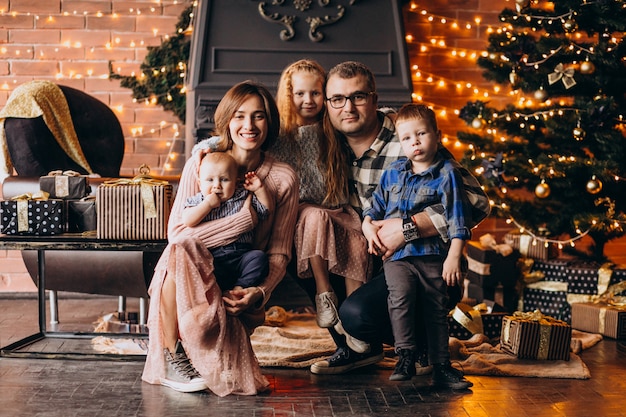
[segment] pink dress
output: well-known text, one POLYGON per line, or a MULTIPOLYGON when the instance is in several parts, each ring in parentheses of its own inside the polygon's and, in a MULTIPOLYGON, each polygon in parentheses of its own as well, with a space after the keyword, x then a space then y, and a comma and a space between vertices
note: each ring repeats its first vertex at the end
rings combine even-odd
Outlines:
POLYGON ((298 185, 295 173, 287 164, 281 163, 266 155, 263 162, 256 172, 275 199, 275 209, 268 218, 257 226, 257 247, 264 249, 268 255, 270 266, 268 277, 260 287, 265 291, 266 297, 260 305, 237 317, 227 315, 221 298, 222 293, 216 282, 213 273, 213 261, 207 246, 220 246, 234 241, 241 232, 254 227, 251 213, 247 209, 226 218, 192 227, 185 227, 180 220, 186 198, 198 192, 196 158, 190 158, 184 167, 169 221, 169 243, 159 261, 149 288, 150 302, 148 319, 149 337, 149 348, 142 379, 148 383, 160 384, 160 378, 165 375, 163 328, 160 318, 161 290, 166 275, 175 280, 177 309, 180 336, 188 356, 196 369, 205 379, 210 390, 218 396, 232 394, 253 395, 268 388, 268 381, 262 374, 251 346, 249 335, 264 319, 264 305, 273 290, 284 276, 291 254, 298 203, 298 185))
POLYGON ((280 136, 269 151, 275 158, 291 165, 297 173, 300 181, 299 188, 300 205, 298 212, 298 221, 296 225, 295 246, 297 273, 300 278, 312 278, 313 274, 310 265, 310 259, 318 256, 328 263, 328 270, 332 273, 355 281, 366 282, 372 273, 372 259, 368 254, 368 244, 362 232, 360 215, 345 201, 338 207, 327 207, 323 205, 326 189, 325 181, 326 167, 319 164, 321 127, 317 124, 300 127, 294 138, 288 139, 280 136))

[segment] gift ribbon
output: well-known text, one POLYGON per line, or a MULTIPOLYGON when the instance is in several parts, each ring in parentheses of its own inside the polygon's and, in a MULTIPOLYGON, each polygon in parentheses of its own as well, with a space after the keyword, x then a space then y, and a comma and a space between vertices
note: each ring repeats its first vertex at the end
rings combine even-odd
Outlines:
POLYGON ((63 171, 61 170, 49 171, 48 176, 52 176, 54 179, 55 195, 58 197, 67 197, 69 194, 69 177, 76 177, 82 175, 76 171, 70 170, 63 171))
POLYGON ((556 319, 552 317, 544 315, 539 310, 535 310, 532 312, 525 312, 517 311, 513 313, 513 317, 518 321, 532 322, 536 322, 540 325, 539 344, 537 355, 537 359, 546 360, 549 353, 550 340, 552 328, 555 325, 567 325, 564 321, 556 319))
POLYGON ((503 244, 498 244, 494 237, 490 234, 485 234, 479 238, 479 242, 484 249, 488 249, 493 250, 505 257, 509 255, 514 251, 511 245, 505 243, 503 244))
POLYGON ((580 294, 567 294, 567 299, 568 303, 596 302, 600 302, 600 300, 608 298, 606 297, 613 272, 613 264, 609 263, 604 263, 598 270, 598 280, 597 291, 598 295, 580 294))
POLYGON ((473 334, 484 333, 483 328, 483 324, 481 314, 479 310, 475 308, 480 306, 480 305, 473 308, 466 304, 462 303, 458 303, 452 313, 452 316, 456 321, 473 334))
POLYGON ((563 64, 559 63, 555 68, 553 73, 549 74, 548 77, 549 84, 551 85, 561 80, 567 90, 577 84, 573 77, 575 72, 573 68, 565 68, 563 64))
POLYGON ((482 263, 476 260, 469 257, 467 257, 468 265, 468 269, 480 275, 491 275, 490 268, 490 264, 488 264, 482 263))
POLYGON ((28 205, 29 201, 46 201, 49 197, 49 193, 41 190, 36 193, 25 193, 14 197, 10 200, 16 201, 17 218, 18 228, 18 232, 23 232, 28 231, 29 227, 28 222, 28 205))
POLYGON ((525 284, 527 284, 536 282, 544 279, 545 275, 542 271, 536 270, 538 271, 531 271, 534 264, 534 259, 530 258, 523 258, 523 257, 519 259, 517 264, 519 268, 525 284))
POLYGON ((123 185, 140 185, 140 194, 144 209, 144 215, 146 219, 157 218, 157 212, 154 195, 151 187, 157 186, 168 185, 169 183, 164 180, 157 180, 150 177, 145 174, 146 167, 142 165, 140 169, 141 174, 131 179, 124 178, 105 181, 102 186, 113 187, 123 185))

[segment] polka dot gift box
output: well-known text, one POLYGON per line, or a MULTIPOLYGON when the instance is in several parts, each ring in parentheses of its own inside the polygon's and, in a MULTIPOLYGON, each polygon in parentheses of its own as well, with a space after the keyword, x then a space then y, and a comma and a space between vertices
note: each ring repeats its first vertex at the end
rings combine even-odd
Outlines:
POLYGON ((0 232, 9 235, 54 235, 63 233, 65 224, 64 211, 64 201, 56 199, 45 199, 45 196, 38 196, 25 195, 19 196, 12 200, 0 202, 0 232))

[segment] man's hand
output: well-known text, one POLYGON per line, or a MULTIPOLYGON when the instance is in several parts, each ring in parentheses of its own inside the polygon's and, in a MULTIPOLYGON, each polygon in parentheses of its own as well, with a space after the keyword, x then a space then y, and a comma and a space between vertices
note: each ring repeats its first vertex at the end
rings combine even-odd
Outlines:
POLYGON ((379 227, 378 233, 378 237, 383 246, 386 250, 386 252, 382 254, 383 259, 387 259, 389 257, 397 250, 406 244, 402 230, 402 218, 393 218, 384 220, 372 221, 372 224, 379 227))

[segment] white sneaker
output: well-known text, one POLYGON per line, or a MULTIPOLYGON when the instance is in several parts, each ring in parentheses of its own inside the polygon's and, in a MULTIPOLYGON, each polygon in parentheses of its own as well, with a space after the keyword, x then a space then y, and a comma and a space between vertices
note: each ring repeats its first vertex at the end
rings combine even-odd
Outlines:
POLYGON ((338 302, 337 296, 334 292, 330 291, 316 295, 315 299, 316 303, 316 320, 319 327, 324 328, 329 328, 334 326, 339 321, 337 308, 338 302))
POLYGON ((345 335, 346 343, 350 349, 357 353, 366 353, 370 351, 370 345, 365 342, 353 337, 345 331, 340 320, 338 320, 334 327, 338 334, 345 335))
POLYGON ((176 350, 173 354, 165 347, 164 353, 166 368, 166 376, 160 379, 161 384, 180 392, 195 392, 205 390, 208 388, 205 381, 193 366, 188 358, 179 339, 176 345, 176 350))

